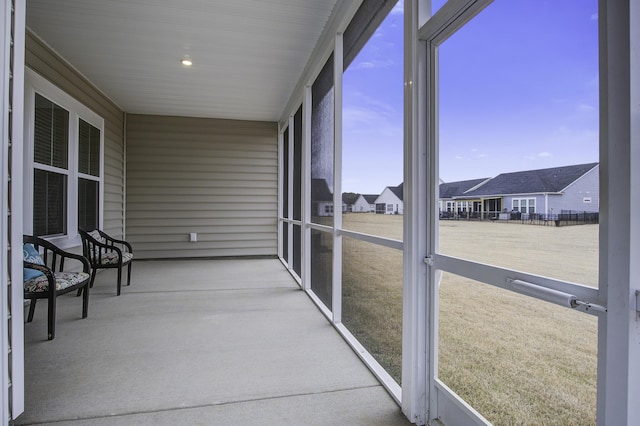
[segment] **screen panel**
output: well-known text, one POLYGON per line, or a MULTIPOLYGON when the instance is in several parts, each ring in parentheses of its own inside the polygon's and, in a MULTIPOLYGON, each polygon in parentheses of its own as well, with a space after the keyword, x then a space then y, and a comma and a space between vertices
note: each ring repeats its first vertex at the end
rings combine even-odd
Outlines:
POLYGON ((401 384, 402 350, 402 325, 403 257, 402 251, 389 248, 379 245, 343 237, 342 300, 342 322, 376 360, 393 378, 397 383, 401 384))
MULTIPOLYGON (((359 29, 372 36, 367 40, 360 39, 358 44, 361 49, 353 58, 354 52, 344 55, 351 59, 343 75, 342 189, 342 220, 344 229, 402 240, 402 216, 404 209, 403 178, 404 174, 403 95, 404 90, 403 61, 403 10, 401 1, 389 13, 388 4, 382 11, 373 7, 375 2, 365 2, 361 8, 378 19, 384 18, 374 32, 359 29)), ((345 33, 345 37, 355 31, 358 25, 364 25, 363 19, 355 19, 345 33)))
POLYGON ((311 180, 310 209, 312 222, 331 226, 333 225, 334 205, 333 201, 334 173, 334 99, 333 54, 327 61, 312 87, 311 147, 311 180))
POLYGON ((474 261, 597 287, 599 239, 599 123, 598 30, 597 1, 546 3, 529 0, 517 2, 494 1, 438 47, 438 122, 440 189, 440 239, 439 253, 474 261))
POLYGON ((439 288, 439 331, 438 378, 493 424, 568 424, 595 425, 596 414, 597 340, 597 318, 570 309, 484 284, 450 273, 444 273, 439 288))
POLYGON ((312 229, 311 232, 311 289, 315 294, 325 305, 330 311, 332 308, 332 282, 333 260, 333 234, 312 229))

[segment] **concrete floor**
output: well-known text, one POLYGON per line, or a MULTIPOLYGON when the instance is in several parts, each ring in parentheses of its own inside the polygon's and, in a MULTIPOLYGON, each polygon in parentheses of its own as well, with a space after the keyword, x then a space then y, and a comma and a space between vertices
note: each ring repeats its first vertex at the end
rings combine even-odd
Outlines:
POLYGON ((100 272, 91 293, 88 318, 81 320, 81 298, 65 295, 58 298, 56 337, 53 341, 46 341, 46 301, 39 301, 33 323, 25 324, 25 411, 14 424, 98 425, 409 425, 395 402, 292 279, 277 260, 191 260, 187 261, 134 261, 132 286, 123 288, 121 296, 115 297, 115 271, 100 272))

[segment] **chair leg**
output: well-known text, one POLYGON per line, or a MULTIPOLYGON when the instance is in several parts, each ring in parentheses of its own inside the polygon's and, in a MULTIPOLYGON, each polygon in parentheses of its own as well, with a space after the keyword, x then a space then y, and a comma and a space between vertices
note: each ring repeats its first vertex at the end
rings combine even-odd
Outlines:
POLYGON ((118 268, 117 291, 117 295, 118 297, 121 293, 122 272, 122 268, 120 265, 118 268))
POLYGON ((88 312, 89 292, 89 285, 87 282, 84 287, 80 289, 80 290, 84 289, 83 300, 82 314, 82 318, 86 318, 88 316, 88 312))
POLYGON ((56 306, 56 299, 55 295, 49 298, 48 309, 48 340, 53 340, 55 336, 55 328, 56 306))
POLYGON ((92 288, 94 284, 95 276, 96 276, 97 268, 92 268, 92 273, 90 283, 90 287, 92 288))
POLYGON ((35 310, 37 299, 31 299, 30 302, 29 310, 27 320, 27 322, 32 322, 35 310))
POLYGON ((131 277, 131 273, 132 263, 130 260, 130 263, 128 265, 127 285, 128 286, 130 285, 131 277))

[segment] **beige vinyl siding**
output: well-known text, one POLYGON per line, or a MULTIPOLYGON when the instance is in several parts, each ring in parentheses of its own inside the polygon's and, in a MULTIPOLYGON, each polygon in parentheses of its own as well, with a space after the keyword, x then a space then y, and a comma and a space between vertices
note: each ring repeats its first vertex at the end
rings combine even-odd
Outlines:
POLYGON ((102 117, 105 125, 104 144, 104 196, 103 229, 113 236, 119 238, 124 235, 124 142, 123 137, 124 117, 123 112, 91 83, 31 32, 27 31, 25 58, 26 66, 33 70, 102 117))
POLYGON ((276 256, 277 250, 277 123, 214 119, 137 115, 127 115, 127 235, 134 247, 137 258, 164 258, 250 256, 276 256), (189 242, 189 235, 192 231, 197 233, 198 242, 189 242))

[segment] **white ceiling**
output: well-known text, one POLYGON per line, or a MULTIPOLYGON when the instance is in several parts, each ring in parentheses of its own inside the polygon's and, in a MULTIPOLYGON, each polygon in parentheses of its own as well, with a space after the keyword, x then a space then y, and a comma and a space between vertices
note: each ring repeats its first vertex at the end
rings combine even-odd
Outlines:
POLYGON ((336 5, 335 0, 35 0, 27 0, 27 26, 90 80, 126 112, 131 113, 278 121, 336 5), (187 68, 180 63, 186 55, 191 57, 194 66, 187 68))

